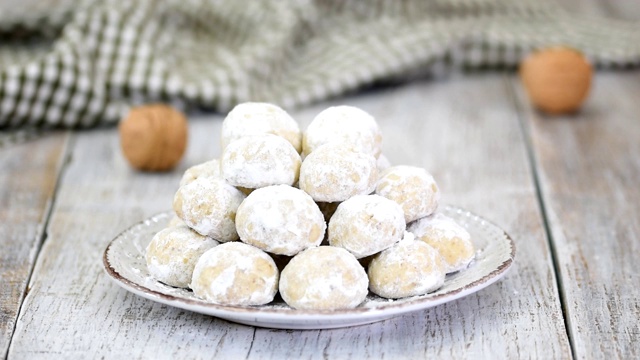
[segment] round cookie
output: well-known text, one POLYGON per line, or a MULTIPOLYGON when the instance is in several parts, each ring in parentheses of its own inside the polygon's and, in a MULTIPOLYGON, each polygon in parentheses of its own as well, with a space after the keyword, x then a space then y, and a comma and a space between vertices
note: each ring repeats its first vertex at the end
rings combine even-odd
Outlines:
POLYGON ((440 191, 432 175, 424 169, 418 167, 401 165, 390 167, 382 173, 377 183, 375 193, 392 200, 401 205, 405 215, 405 221, 408 223, 417 219, 430 215, 436 210, 440 196, 440 191))
POLYGON ((326 226, 322 213, 311 197, 303 191, 286 185, 274 185, 255 190, 244 200, 237 210, 236 221, 236 228, 241 240, 246 243, 257 247, 265 251, 275 254, 292 256, 310 247, 318 246, 324 237, 326 226))
POLYGON ((146 248, 145 258, 148 270, 153 277, 157 280, 171 286, 185 288, 189 286, 194 268, 200 256, 208 250, 218 245, 218 242, 208 237, 203 236, 184 226, 165 228, 156 234, 146 248))
POLYGON ((426 294, 436 290, 444 284, 445 278, 445 264, 437 250, 421 241, 416 241, 412 233, 405 233, 404 239, 373 257, 368 266, 369 289, 374 293, 382 297, 393 299, 426 294))
POLYGON ((435 248, 442 256, 444 260, 446 273, 451 273, 466 268, 475 257, 475 250, 469 233, 452 219, 440 213, 435 214, 418 220, 409 225, 408 231, 414 234, 418 240, 421 240, 435 248))
POLYGON ((292 185, 298 180, 301 162, 301 158, 291 144, 281 137, 269 134, 263 134, 241 138, 231 143, 225 148, 221 161, 221 168, 224 179, 232 185, 252 189, 281 184, 292 185))
POLYGON ((354 308, 364 301, 367 295, 368 280, 366 273, 355 257, 344 249, 328 246, 321 246, 308 249, 293 257, 281 273, 279 288, 281 296, 288 305, 296 309, 323 310, 346 309, 354 308))
POLYGON ((221 242, 225 242, 239 239, 235 225, 235 218, 237 209, 246 196, 242 192, 221 179, 213 178, 199 178, 179 189, 174 197, 173 208, 179 218, 183 220, 185 224, 202 235, 209 236, 221 242))
POLYGON ((321 146, 328 143, 340 143, 352 147, 355 151, 364 152, 376 157, 380 154, 381 150, 382 137, 381 132, 374 118, 369 114, 358 108, 350 106, 338 106, 334 107, 330 107, 319 113, 309 125, 303 135, 303 154, 309 155, 321 146))
POLYGON ((404 215, 399 205, 389 199, 376 195, 359 195, 351 198, 341 203, 329 222, 328 235, 330 245, 344 248, 354 255, 358 259, 380 252, 401 240, 405 229, 404 215))
POLYGON ((317 202, 338 202, 343 201, 355 195, 368 194, 374 191, 377 178, 376 158, 365 153, 355 152, 348 147, 337 144, 329 144, 322 146, 306 157, 300 169, 300 175, 299 188, 308 193, 317 202))
POLYGON ((237 105, 229 112, 222 125, 221 136, 221 140, 222 152, 232 142, 246 136, 264 134, 273 134, 281 137, 287 140, 299 154, 302 150, 301 141, 302 136, 301 131, 296 121, 285 111, 276 105, 265 103, 248 102, 237 105))
POLYGON ((191 182, 200 177, 221 177, 220 162, 217 158, 204 163, 193 166, 186 170, 183 176, 180 181, 180 186, 183 186, 191 182))
POLYGON ((217 304, 241 306, 262 305, 272 301, 277 291, 279 274, 276 265, 270 256, 257 248, 240 242, 230 242, 218 246, 204 253, 198 261, 193 272, 191 287, 194 293, 198 297, 217 304))

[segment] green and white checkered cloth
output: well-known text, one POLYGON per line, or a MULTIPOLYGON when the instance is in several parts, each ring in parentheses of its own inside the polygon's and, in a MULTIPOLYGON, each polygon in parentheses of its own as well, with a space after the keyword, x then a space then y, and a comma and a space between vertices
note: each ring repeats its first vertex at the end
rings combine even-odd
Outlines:
POLYGON ((452 67, 461 68, 515 66, 521 58, 534 49, 554 45, 565 45, 580 49, 598 66, 631 66, 640 63, 640 26, 634 23, 598 18, 577 17, 548 2, 533 0, 277 0, 270 1, 214 0, 137 0, 79 2, 67 0, 13 0, 0 6, 0 128, 34 126, 88 127, 99 124, 116 122, 131 105, 160 101, 178 103, 188 108, 197 107, 226 111, 237 103, 247 101, 270 101, 288 109, 344 93, 375 82, 407 78, 417 74, 445 72, 452 67))

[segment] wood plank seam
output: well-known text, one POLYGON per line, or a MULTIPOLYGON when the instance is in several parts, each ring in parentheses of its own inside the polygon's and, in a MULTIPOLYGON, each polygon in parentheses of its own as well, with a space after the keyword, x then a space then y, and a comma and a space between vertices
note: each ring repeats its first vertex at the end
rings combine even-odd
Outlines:
POLYGON ((245 360, 250 358, 250 355, 255 341, 257 328, 255 327, 254 326, 251 342, 249 348, 245 357, 245 360))
POLYGON ((4 358, 7 359, 11 349, 18 320, 22 315, 25 299, 28 295, 32 285, 32 277, 35 266, 39 259, 40 252, 48 236, 47 228, 53 211, 62 177, 71 161, 71 152, 73 141, 73 137, 72 132, 68 130, 65 135, 66 135, 63 151, 56 169, 56 174, 54 188, 51 198, 47 204, 40 223, 41 224, 36 235, 37 239, 35 249, 34 259, 30 266, 29 273, 27 277, 26 287, 23 291, 22 301, 19 306, 18 310, 4 358))
POLYGON ((570 346, 571 356, 574 360, 576 357, 574 338, 571 329, 570 318, 568 315, 566 294, 563 282, 560 275, 560 270, 557 252, 553 241, 553 237, 546 208, 546 204, 542 193, 538 163, 534 150, 530 131, 524 109, 529 103, 523 99, 517 88, 516 79, 512 76, 507 78, 508 88, 508 93, 511 97, 515 107, 525 146, 527 156, 534 184, 541 217, 543 222, 545 235, 547 239, 552 261, 554 275, 559 293, 559 297, 565 328, 570 346))

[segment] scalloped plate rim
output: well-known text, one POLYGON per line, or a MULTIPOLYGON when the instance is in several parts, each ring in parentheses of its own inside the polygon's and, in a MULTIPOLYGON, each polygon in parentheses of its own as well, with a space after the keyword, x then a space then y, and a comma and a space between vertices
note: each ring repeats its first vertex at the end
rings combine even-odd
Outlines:
POLYGON ((426 309, 461 298, 481 290, 501 279, 512 266, 515 259, 515 245, 513 239, 503 230, 493 223, 467 210, 454 206, 445 206, 446 210, 460 213, 464 212, 501 232, 511 248, 510 256, 488 274, 464 286, 452 289, 448 292, 426 297, 418 297, 400 302, 391 301, 380 306, 367 307, 363 306, 352 309, 342 309, 330 311, 297 310, 288 308, 262 308, 258 306, 250 306, 246 307, 222 305, 210 303, 200 300, 191 299, 163 293, 144 286, 120 274, 109 261, 112 245, 123 236, 137 228, 147 226, 147 223, 155 218, 172 215, 171 211, 161 212, 134 224, 123 231, 110 241, 103 253, 103 266, 106 273, 112 281, 124 289, 144 298, 167 305, 216 317, 231 321, 248 325, 271 328, 290 329, 321 329, 354 326, 380 321, 407 313, 426 309))

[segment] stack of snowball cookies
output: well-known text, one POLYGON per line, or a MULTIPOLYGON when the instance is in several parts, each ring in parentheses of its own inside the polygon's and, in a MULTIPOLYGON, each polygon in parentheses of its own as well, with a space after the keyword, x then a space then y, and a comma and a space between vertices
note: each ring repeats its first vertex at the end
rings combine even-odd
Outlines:
POLYGON ((176 214, 167 227, 155 235, 146 250, 146 261, 150 273, 156 280, 171 286, 192 289, 195 296, 212 303, 239 306, 263 305, 272 302, 278 291, 285 302, 294 309, 327 310, 355 308, 363 302, 370 291, 383 298, 395 299, 426 294, 436 290, 444 284, 446 274, 465 269, 475 257, 475 251, 468 232, 449 217, 436 212, 441 192, 432 176, 424 169, 411 166, 391 166, 381 151, 382 135, 374 118, 363 110, 349 106, 330 107, 318 114, 303 133, 292 117, 279 107, 269 103, 244 103, 236 106, 223 121, 221 138, 222 156, 186 170, 174 199, 173 208, 176 214))

